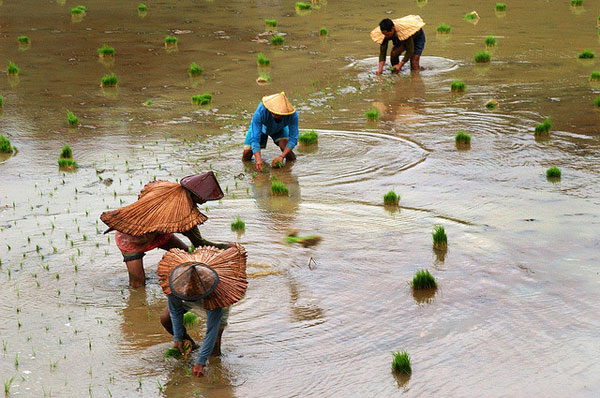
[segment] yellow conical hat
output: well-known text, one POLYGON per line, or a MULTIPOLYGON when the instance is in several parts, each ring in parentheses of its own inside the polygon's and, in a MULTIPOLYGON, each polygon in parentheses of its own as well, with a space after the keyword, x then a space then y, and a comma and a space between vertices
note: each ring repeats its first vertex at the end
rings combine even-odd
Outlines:
POLYGON ((271 112, 278 115, 289 115, 294 114, 295 110, 287 98, 284 92, 262 97, 262 101, 263 105, 271 112))
MULTIPOLYGON (((420 16, 416 15, 409 15, 404 17, 392 20, 396 29, 396 32, 399 40, 406 40, 411 36, 419 31, 425 24, 420 16)), ((381 45, 385 37, 378 26, 370 32, 370 36, 373 41, 381 45)))

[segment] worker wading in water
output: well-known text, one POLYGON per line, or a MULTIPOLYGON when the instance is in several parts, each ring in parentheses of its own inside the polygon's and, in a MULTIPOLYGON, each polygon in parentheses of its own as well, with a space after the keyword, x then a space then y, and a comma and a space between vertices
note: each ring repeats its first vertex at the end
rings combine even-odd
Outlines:
POLYGON ((416 71, 420 70, 420 57, 424 49, 426 40, 424 32, 422 28, 425 24, 419 15, 410 15, 394 20, 388 19, 384 19, 380 22, 378 27, 373 30, 370 35, 372 40, 380 44, 379 65, 376 74, 381 74, 385 63, 389 40, 392 41, 393 45, 390 55, 390 61, 393 68, 392 73, 398 73, 406 62, 410 60, 411 66, 411 70, 416 71), (404 53, 404 58, 400 61, 400 55, 404 53))

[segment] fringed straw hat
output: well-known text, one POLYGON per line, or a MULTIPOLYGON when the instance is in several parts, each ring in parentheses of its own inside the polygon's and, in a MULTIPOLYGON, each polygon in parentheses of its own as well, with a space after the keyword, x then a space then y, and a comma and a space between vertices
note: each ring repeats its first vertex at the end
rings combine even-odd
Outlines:
POLYGON ((287 98, 284 92, 262 97, 262 101, 263 105, 271 112, 278 115, 289 115, 294 114, 295 110, 287 98))
POLYGON ((172 249, 164 255, 158 265, 158 274, 159 282, 166 295, 172 294, 185 300, 192 301, 203 299, 203 306, 208 310, 230 306, 240 300, 244 295, 247 288, 246 265, 247 254, 241 245, 237 244, 225 250, 209 246, 198 248, 192 254, 179 249, 172 249))
MULTIPOLYGON (((409 15, 404 17, 393 20, 392 21, 394 24, 399 41, 400 40, 406 40, 411 36, 419 31, 425 24, 420 16, 416 15, 409 15)), ((381 45, 385 37, 381 31, 379 26, 371 31, 370 36, 373 41, 381 45)))
POLYGON ((138 236, 153 232, 167 233, 184 232, 206 221, 207 217, 198 210, 190 192, 179 183, 164 181, 154 181, 147 184, 142 190, 137 201, 120 209, 104 212, 99 218, 110 228, 104 233, 114 230, 133 236, 138 236))

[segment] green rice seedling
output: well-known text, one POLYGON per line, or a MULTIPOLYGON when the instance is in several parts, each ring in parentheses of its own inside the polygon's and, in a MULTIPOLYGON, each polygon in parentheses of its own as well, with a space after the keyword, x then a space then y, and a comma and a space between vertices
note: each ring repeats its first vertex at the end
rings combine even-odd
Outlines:
POLYGON ((142 12, 146 12, 147 10, 147 6, 143 3, 139 3, 137 9, 138 11, 142 12))
POLYGON ((68 144, 64 144, 60 154, 60 158, 71 159, 72 157, 72 150, 68 144))
POLYGON ((104 87, 116 87, 118 83, 118 79, 116 75, 112 73, 102 77, 101 82, 101 86, 104 87))
POLYGON ((20 45, 28 45, 30 44, 30 40, 28 36, 24 35, 20 35, 22 36, 18 36, 17 40, 20 45))
POLYGON ((79 6, 72 8, 71 11, 70 10, 72 16, 82 16, 84 15, 86 10, 85 7, 81 6, 79 6))
POLYGON ((296 6, 297 9, 302 10, 307 10, 311 9, 311 4, 309 4, 302 2, 296 2, 295 6, 296 6))
POLYGON ((442 23, 436 27, 436 32, 442 34, 446 34, 450 33, 451 29, 451 26, 446 24, 447 23, 442 23))
POLYGON ((9 395, 10 393, 10 389, 14 379, 14 377, 12 377, 9 379, 4 381, 4 386, 5 396, 9 395))
POLYGON ((490 62, 491 56, 489 52, 485 50, 484 50, 477 52, 474 57, 475 62, 478 63, 485 63, 490 62))
POLYGON ((265 74, 261 74, 257 79, 257 83, 265 84, 271 82, 271 80, 270 76, 265 74))
POLYGON ((451 83, 451 91, 454 92, 464 92, 466 88, 464 81, 460 80, 456 80, 451 83))
POLYGON ((552 127, 552 123, 550 117, 546 117, 546 118, 543 123, 536 125, 535 130, 535 135, 547 135, 552 127))
POLYGON ((280 35, 274 34, 270 39, 270 43, 273 45, 282 45, 284 42, 285 41, 283 37, 280 35))
POLYGON ((420 289, 433 289, 437 288, 437 284, 434 277, 430 273, 427 269, 423 270, 418 270, 413 278, 411 285, 413 289, 419 290, 420 289))
POLYGON ((379 113, 377 109, 373 107, 365 111, 365 117, 369 120, 373 121, 378 120, 379 116, 379 113))
POLYGON ((595 107, 600 108, 600 95, 595 98, 594 103, 595 107))
POLYGON ((189 69, 189 76, 194 77, 200 76, 203 72, 203 68, 199 66, 196 62, 192 62, 189 69))
POLYGON ((317 244, 322 240, 321 236, 313 234, 313 235, 304 236, 288 235, 285 240, 287 244, 291 244, 298 243, 302 245, 304 247, 308 247, 313 246, 317 244))
POLYGON ((571 3, 571 7, 572 6, 578 7, 583 6, 583 0, 571 0, 570 5, 571 3))
POLYGON ((183 317, 183 325, 186 327, 192 327, 198 324, 198 317, 195 313, 191 312, 186 312, 183 317))
POLYGON ((595 56, 594 52, 592 50, 588 49, 584 49, 578 56, 579 59, 593 59, 595 56))
POLYGON ((238 215, 237 217, 231 224, 231 229, 235 231, 241 231, 245 230, 245 223, 238 215))
POLYGON ((0 108, 4 107, 3 106, 3 98, 1 94, 0 96, 0 108))
POLYGON ((287 187, 280 181, 276 180, 273 180, 271 186, 271 191, 272 195, 279 196, 287 196, 289 195, 289 191, 287 187))
POLYGON ((322 27, 321 29, 320 27, 319 34, 321 36, 327 36, 328 34, 328 29, 324 27, 322 27))
POLYGON ((389 190, 383 197, 384 205, 391 206, 398 206, 399 200, 400 200, 400 196, 396 194, 393 190, 389 190))
POLYGON ((306 145, 310 145, 314 144, 318 142, 318 133, 313 130, 315 129, 309 130, 311 131, 301 133, 298 138, 298 140, 301 144, 306 145))
POLYGON ((74 160, 70 159, 60 158, 58 160, 58 164, 60 168, 71 170, 75 169, 79 166, 77 164, 74 160))
POLYGON ((466 14, 465 13, 464 19, 468 21, 473 21, 477 19, 478 19, 478 14, 475 12, 470 12, 466 14))
MULTIPOLYGON (((164 358, 169 358, 171 357, 176 358, 178 359, 182 357, 181 353, 178 348, 173 347, 168 349, 167 349, 164 354, 164 358)), ((141 385, 141 375, 139 381, 140 387, 141 385)))
POLYGON ((68 110, 67 111, 67 120, 70 126, 76 126, 78 123, 78 118, 75 114, 68 110))
POLYGON ((104 43, 102 47, 97 49, 97 51, 100 57, 110 57, 114 56, 115 52, 114 48, 104 43))
POLYGON ((146 100, 143 104, 143 105, 148 106, 152 105, 152 99, 150 99, 146 100))
POLYGON ((270 60, 266 57, 265 57, 263 53, 259 53, 257 56, 257 64, 260 66, 267 66, 270 64, 270 60))
POLYGON ((435 225, 432 234, 434 247, 439 248, 446 248, 447 246, 447 236, 445 232, 444 227, 441 225, 435 225))
POLYGON ((463 131, 464 130, 459 130, 455 137, 455 143, 458 145, 470 145, 471 137, 471 136, 463 131))
POLYGON ((600 81, 600 71, 593 71, 590 76, 589 80, 592 81, 600 81))
POLYGON ((490 100, 484 105, 489 109, 493 109, 497 108, 499 104, 498 101, 494 100, 490 100))
POLYGON ((8 62, 7 70, 7 74, 10 76, 16 76, 18 75, 20 70, 18 66, 11 61, 8 62))
POLYGON ((485 39, 485 46, 488 47, 492 47, 496 46, 496 40, 494 36, 487 36, 485 39))
POLYGON ((555 167, 551 167, 546 170, 546 177, 549 179, 560 179, 561 177, 561 171, 559 168, 555 167))
MULTIPOLYGON (((16 352, 14 361, 15 367, 19 368, 18 367, 19 365, 18 352, 17 354, 16 352)), ((20 322, 18 322, 19 324, 20 326, 20 322)))
POLYGON ((393 353, 392 370, 400 373, 407 374, 411 374, 412 370, 411 369, 411 362, 409 354, 405 351, 397 352, 393 353))
POLYGON ((202 93, 204 94, 196 95, 192 96, 192 103, 196 104, 197 105, 204 105, 209 104, 212 100, 212 95, 209 93, 202 93))
POLYGON ((7 137, 3 135, 0 135, 0 153, 9 153, 9 154, 13 153, 13 147, 7 137))
POLYGON ((265 22, 266 26, 272 27, 276 27, 277 25, 277 21, 274 19, 265 19, 265 22))
POLYGON ((175 36, 166 36, 164 40, 165 46, 173 46, 177 45, 178 41, 178 38, 175 36))
POLYGON ((495 10, 501 12, 506 11, 506 4, 504 3, 496 3, 495 8, 495 10))

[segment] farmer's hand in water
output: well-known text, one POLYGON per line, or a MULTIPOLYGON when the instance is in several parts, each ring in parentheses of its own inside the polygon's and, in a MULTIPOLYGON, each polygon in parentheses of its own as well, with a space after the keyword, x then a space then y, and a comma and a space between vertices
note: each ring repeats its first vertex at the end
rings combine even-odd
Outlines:
POLYGON ((279 162, 282 164, 283 164, 283 155, 282 155, 275 157, 272 161, 272 165, 276 165, 278 161, 279 162))
POLYGON ((204 366, 199 364, 195 364, 193 368, 193 375, 197 377, 201 377, 204 376, 204 366))
POLYGON ((379 68, 376 72, 376 75, 381 75, 383 71, 383 68, 379 68))
POLYGON ((404 64, 404 62, 400 62, 399 64, 394 65, 394 69, 396 69, 392 72, 394 73, 399 73, 399 72, 404 64))
POLYGON ((184 355, 183 341, 175 341, 173 347, 173 348, 177 348, 181 354, 182 355, 184 355))

